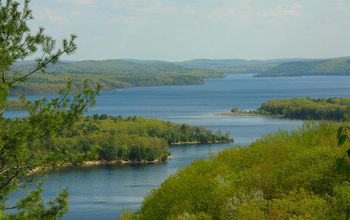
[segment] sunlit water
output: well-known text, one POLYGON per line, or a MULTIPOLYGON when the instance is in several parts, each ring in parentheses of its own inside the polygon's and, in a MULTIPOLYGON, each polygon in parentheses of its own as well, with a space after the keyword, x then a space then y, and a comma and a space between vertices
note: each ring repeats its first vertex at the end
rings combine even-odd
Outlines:
MULTIPOLYGON (((242 109, 256 109, 264 101, 274 98, 305 97, 332 97, 337 96, 344 97, 350 95, 350 76, 279 77, 273 78, 257 78, 252 75, 231 75, 223 79, 207 79, 204 85, 163 87, 135 88, 111 92, 103 92, 98 98, 97 106, 88 114, 103 114, 128 116, 139 115, 147 117, 153 117, 180 123, 187 123, 193 125, 202 125, 213 130, 221 129, 225 131, 230 131, 231 135, 235 140, 235 144, 247 145, 264 134, 273 132, 279 129, 293 130, 303 123, 297 120, 276 119, 256 116, 228 117, 215 115, 216 112, 228 112, 233 106, 242 109)), ((123 209, 135 209, 139 208, 145 196, 151 189, 160 185, 169 175, 173 174, 180 168, 191 163, 195 158, 207 158, 210 152, 217 152, 233 145, 231 144, 219 145, 183 146, 171 147, 172 159, 167 163, 155 165, 129 166, 110 166, 90 168, 71 168, 50 173, 44 181, 44 198, 49 199, 59 192, 64 186, 68 188, 70 195, 70 209, 64 219, 115 219, 121 214, 123 209)), ((11 112, 6 115, 10 117, 25 115, 24 112, 11 112)), ((24 194, 20 192, 13 195, 12 201, 24 194)))

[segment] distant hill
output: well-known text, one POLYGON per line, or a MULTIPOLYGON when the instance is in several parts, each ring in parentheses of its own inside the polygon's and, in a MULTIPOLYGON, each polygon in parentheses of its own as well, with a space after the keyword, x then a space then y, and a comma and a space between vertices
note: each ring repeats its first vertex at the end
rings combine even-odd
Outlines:
MULTIPOLYGON (((49 66, 46 71, 49 73, 85 73, 140 75, 144 76, 151 75, 187 75, 195 71, 205 72, 213 74, 248 73, 255 73, 261 76, 292 76, 315 75, 345 75, 350 74, 350 57, 341 57, 343 58, 321 59, 284 59, 262 60, 226 59, 199 59, 181 62, 170 62, 158 60, 142 60, 130 59, 98 60, 74 61, 62 61, 53 66, 49 66)), ((12 70, 24 72, 34 69, 34 61, 24 61, 18 63, 12 67, 12 70)))
POLYGON ((285 59, 263 60, 255 60, 233 59, 197 59, 193 60, 176 63, 188 68, 201 69, 208 69, 226 73, 260 73, 268 70, 268 69, 279 65, 285 63, 306 60, 304 59, 285 59))
MULTIPOLYGON (((134 74, 161 74, 172 74, 187 73, 190 69, 180 65, 174 63, 162 61, 145 61, 128 59, 118 60, 105 60, 97 61, 99 60, 76 61, 62 61, 54 65, 49 66, 46 70, 47 72, 52 73, 66 72, 73 73, 111 73, 134 74)), ((34 65, 34 61, 25 61, 15 64, 12 68, 12 70, 17 71, 28 71, 33 69, 34 65)))
MULTIPOLYGON (((221 59, 223 60, 200 59, 182 62, 169 62, 157 60, 145 60, 125 59, 107 60, 67 61, 61 61, 55 65, 51 65, 46 69, 46 73, 37 73, 31 76, 28 81, 11 90, 11 94, 40 94, 55 93, 60 89, 64 88, 65 84, 66 78, 70 77, 75 82, 79 82, 83 79, 88 79, 93 83, 99 83, 103 85, 104 90, 111 90, 121 88, 148 86, 175 85, 185 85, 202 84, 206 78, 214 78, 223 77, 227 74, 234 73, 254 73, 261 77, 286 76, 321 75, 350 75, 350 57, 342 57, 344 58, 322 59, 287 59, 265 60, 221 59)), ((35 65, 34 61, 23 61, 15 64, 11 69, 14 71, 22 73, 33 70, 35 65)))
MULTIPOLYGON (((74 84, 79 84, 83 79, 87 79, 92 83, 98 83, 102 85, 104 90, 112 90, 120 88, 172 85, 184 85, 203 84, 205 78, 213 78, 224 77, 224 74, 214 70, 189 68, 178 64, 164 61, 151 60, 147 61, 142 60, 122 59, 124 60, 80 61, 62 61, 54 65, 48 66, 44 73, 38 73, 34 74, 24 83, 19 85, 11 90, 11 95, 27 94, 40 94, 57 93, 58 90, 64 88, 67 77, 72 79, 74 84)), ((35 65, 34 61, 23 61, 15 64, 10 70, 21 73, 28 72, 34 69, 35 65)))
POLYGON ((344 57, 340 58, 327 59, 317 60, 311 60, 291 62, 283 63, 276 66, 270 68, 262 72, 260 76, 293 76, 316 75, 350 75, 350 57, 344 57))
POLYGON ((232 67, 241 66, 256 65, 277 64, 296 61, 305 60, 303 59, 284 59, 264 60, 254 60, 234 59, 196 59, 194 60, 186 61, 182 62, 178 62, 178 64, 191 68, 199 68, 220 67, 232 67))

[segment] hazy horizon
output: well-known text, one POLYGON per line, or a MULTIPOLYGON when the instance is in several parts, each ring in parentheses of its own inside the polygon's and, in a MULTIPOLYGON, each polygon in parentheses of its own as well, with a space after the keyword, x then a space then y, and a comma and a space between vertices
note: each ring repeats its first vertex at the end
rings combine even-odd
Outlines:
MULTIPOLYGON (((118 60, 125 60, 146 61, 156 61, 165 62, 178 63, 190 61, 201 60, 214 60, 212 61, 219 60, 235 60, 256 61, 262 61, 283 60, 323 60, 341 58, 350 58, 350 56, 343 56, 341 57, 334 57, 314 58, 295 57, 289 58, 281 58, 261 59, 254 59, 234 58, 196 58, 185 60, 177 60, 171 61, 173 60, 157 59, 148 59, 128 58, 122 58, 124 57, 118 58, 92 59, 66 59, 69 57, 65 57, 65 59, 62 59, 58 62, 70 62, 91 61, 97 61, 118 60)), ((27 59, 23 61, 35 61, 32 59, 27 59)))

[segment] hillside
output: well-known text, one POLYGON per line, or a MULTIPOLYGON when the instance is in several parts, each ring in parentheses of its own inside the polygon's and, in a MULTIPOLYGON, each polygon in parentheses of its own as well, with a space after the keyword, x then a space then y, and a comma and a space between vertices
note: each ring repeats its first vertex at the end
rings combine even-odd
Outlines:
POLYGON ((189 61, 179 62, 178 64, 188 68, 213 70, 214 71, 226 73, 258 73, 258 76, 292 76, 315 75, 346 75, 350 74, 350 57, 340 57, 342 58, 322 59, 284 59, 262 60, 227 59, 218 60, 208 59, 198 59, 189 61))
POLYGON ((208 160, 198 160, 169 177, 159 188, 152 191, 145 199, 141 208, 136 214, 126 213, 121 219, 165 219, 179 220, 184 219, 262 219, 346 219, 350 210, 350 196, 349 159, 346 155, 347 147, 337 147, 337 132, 338 124, 330 122, 322 122, 318 124, 307 123, 300 129, 289 133, 281 130, 275 134, 268 135, 254 142, 248 147, 238 147, 227 149, 208 160))
POLYGON ((286 59, 264 60, 255 60, 233 59, 197 59, 193 60, 176 63, 188 68, 213 70, 215 71, 227 73, 260 73, 266 71, 271 68, 281 64, 290 62, 299 61, 305 59, 286 59))
POLYGON ((293 76, 316 75, 350 75, 350 57, 343 57, 339 58, 320 60, 311 60, 291 62, 283 63, 276 66, 270 68, 262 72, 260 76, 293 76))
MULTIPOLYGON (((177 64, 161 61, 116 60, 105 60, 101 61, 79 61, 75 62, 63 61, 48 67, 45 73, 38 73, 34 74, 20 86, 16 87, 11 90, 11 95, 27 94, 25 95, 38 94, 43 94, 56 93, 61 89, 65 87, 65 81, 69 76, 73 81, 73 83, 78 85, 83 79, 87 79, 93 84, 98 83, 102 85, 104 90, 111 90, 121 88, 125 88, 145 86, 181 85, 203 84, 205 78, 213 78, 224 77, 224 74, 213 70, 195 69, 188 68, 177 64)), ((17 72, 21 73, 31 71, 34 67, 34 62, 30 61, 24 61, 18 63, 11 68, 12 72, 17 72)))
MULTIPOLYGON (((64 72, 75 73, 92 73, 135 74, 143 75, 146 74, 185 74, 191 71, 192 69, 173 63, 164 61, 147 61, 127 59, 118 59, 114 60, 100 60, 72 61, 65 61, 59 62, 54 65, 50 65, 46 70, 46 72, 51 73, 60 73, 64 72)), ((30 61, 25 61, 15 64, 12 68, 12 70, 21 72, 26 71, 31 71, 34 67, 34 62, 30 61)))

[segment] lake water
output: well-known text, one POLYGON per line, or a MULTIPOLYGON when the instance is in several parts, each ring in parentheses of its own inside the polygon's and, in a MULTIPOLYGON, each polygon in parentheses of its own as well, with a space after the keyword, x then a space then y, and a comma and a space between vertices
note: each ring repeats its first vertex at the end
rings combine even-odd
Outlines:
MULTIPOLYGON (((235 144, 245 145, 250 143, 264 134, 273 132, 279 129, 292 130, 301 125, 302 121, 294 120, 278 119, 256 116, 229 117, 221 116, 215 116, 215 112, 228 112, 233 106, 242 109, 255 109, 268 99, 298 97, 332 97, 336 96, 343 97, 350 96, 350 76, 326 76, 258 78, 245 74, 237 74, 221 79, 214 79, 206 80, 204 85, 186 86, 135 88, 112 92, 104 92, 97 98, 97 106, 88 113, 91 114, 103 114, 128 116, 137 115, 162 119, 180 123, 187 123, 193 125, 202 125, 213 130, 221 129, 225 131, 230 131, 231 135, 235 140, 235 144)), ((57 194, 62 187, 67 187, 70 195, 70 208, 64 219, 117 219, 124 209, 135 209, 139 208, 145 196, 152 189, 160 185, 169 175, 173 174, 180 168, 191 163, 196 158, 207 158, 210 152, 218 152, 234 144, 226 144, 224 145, 210 145, 169 147, 173 158, 167 163, 155 165, 129 166, 109 166, 90 168, 71 168, 49 173, 48 177, 44 179, 44 198, 48 199, 57 194)), ((23 112, 12 112, 6 115, 10 117, 23 115, 23 112)), ((13 200, 21 196, 22 191, 11 196, 13 200)))

